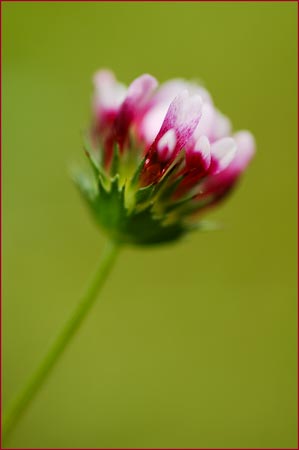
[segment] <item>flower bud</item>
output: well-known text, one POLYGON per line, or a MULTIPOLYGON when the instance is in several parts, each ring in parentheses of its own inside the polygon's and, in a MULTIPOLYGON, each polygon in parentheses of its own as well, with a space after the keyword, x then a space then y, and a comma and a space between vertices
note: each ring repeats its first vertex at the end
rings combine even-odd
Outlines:
POLYGON ((216 109, 210 95, 204 88, 182 80, 172 80, 159 86, 155 78, 146 74, 134 80, 128 88, 117 81, 111 72, 104 70, 97 73, 94 78, 95 88, 93 103, 93 122, 84 148, 93 169, 95 180, 84 174, 77 174, 75 179, 97 222, 111 238, 121 243, 148 245, 176 240, 195 227, 200 228, 204 226, 201 217, 206 208, 214 206, 228 194, 246 168, 255 151, 254 137, 246 130, 232 135, 230 120, 216 109))

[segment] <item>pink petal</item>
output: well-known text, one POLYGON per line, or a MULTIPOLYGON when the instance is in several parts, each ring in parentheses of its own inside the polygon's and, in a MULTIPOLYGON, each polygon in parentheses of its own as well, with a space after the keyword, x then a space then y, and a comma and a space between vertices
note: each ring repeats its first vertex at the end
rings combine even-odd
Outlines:
POLYGON ((194 84, 181 79, 175 79, 162 84, 148 104, 147 108, 144 112, 138 124, 137 131, 140 138, 145 141, 148 146, 153 142, 159 131, 162 125, 169 107, 171 103, 182 91, 187 90, 192 95, 200 95, 203 101, 207 103, 212 103, 212 100, 208 92, 203 88, 194 84))
POLYGON ((145 106, 148 101, 152 95, 153 91, 157 88, 158 83, 156 79, 150 75, 144 74, 133 81, 129 87, 126 99, 124 104, 128 104, 128 103, 137 108, 140 109, 145 106))
POLYGON ((134 80, 128 88, 127 95, 116 118, 115 125, 115 136, 117 141, 122 145, 127 137, 129 127, 134 120, 146 105, 158 84, 156 79, 149 75, 145 74, 134 80))
POLYGON ((171 103, 174 99, 182 90, 186 89, 186 83, 182 80, 172 80, 163 84, 162 84, 150 101, 146 110, 144 111, 143 116, 139 122, 137 127, 137 131, 140 138, 145 141, 148 146, 153 143, 162 125, 169 107, 171 103))
POLYGON ((247 131, 240 131, 234 135, 234 140, 236 147, 235 155, 228 165, 220 171, 215 174, 212 173, 203 184, 202 189, 204 195, 206 194, 215 193, 215 195, 222 195, 230 189, 244 171, 249 163, 255 152, 255 142, 251 133, 247 131))
POLYGON ((209 140, 206 136, 201 136, 195 143, 186 149, 186 165, 187 169, 200 169, 201 172, 205 171, 209 168, 211 161, 211 148, 209 140))
POLYGON ((141 175, 141 181, 143 185, 157 182, 161 176, 174 159, 179 151, 184 147, 192 136, 195 129, 200 119, 202 104, 201 96, 192 96, 185 90, 180 93, 173 101, 169 107, 160 130, 157 135, 155 140, 148 150, 144 168, 141 175))
POLYGON ((185 166, 179 174, 184 176, 181 182, 175 192, 173 197, 178 198, 184 195, 189 191, 190 192, 199 182, 206 173, 209 166, 211 162, 210 145, 208 138, 205 136, 201 136, 195 143, 189 144, 186 148, 186 153, 185 166))
POLYGON ((174 151, 176 153, 181 150, 191 137, 200 120, 202 107, 202 100, 200 96, 196 95, 193 96, 189 94, 187 90, 184 90, 176 97, 170 105, 166 114, 164 121, 153 145, 155 146, 164 134, 170 129, 174 129, 176 136, 176 145, 174 151))

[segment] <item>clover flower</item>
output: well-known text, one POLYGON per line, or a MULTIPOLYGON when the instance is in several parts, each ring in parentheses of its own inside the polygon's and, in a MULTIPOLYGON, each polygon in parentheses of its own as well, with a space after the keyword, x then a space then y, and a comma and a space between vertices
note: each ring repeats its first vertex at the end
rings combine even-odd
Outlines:
POLYGON ((112 72, 103 69, 94 76, 95 93, 93 100, 93 122, 85 144, 86 151, 95 173, 95 181, 81 174, 76 179, 98 223, 116 242, 139 244, 151 244, 175 240, 191 229, 203 227, 202 215, 207 209, 216 205, 231 191, 253 156, 255 146, 253 137, 247 130, 232 134, 230 120, 217 110, 207 90, 193 83, 178 79, 169 81, 159 86, 155 78, 146 74, 135 79, 128 88, 116 80, 112 72))

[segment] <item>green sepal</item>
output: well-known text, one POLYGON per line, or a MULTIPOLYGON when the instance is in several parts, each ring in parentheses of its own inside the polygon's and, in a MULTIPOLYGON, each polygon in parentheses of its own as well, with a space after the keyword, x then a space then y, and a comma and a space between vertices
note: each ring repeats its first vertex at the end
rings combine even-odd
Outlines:
POLYGON ((109 180, 108 176, 102 167, 101 164, 98 163, 94 157, 94 153, 90 147, 87 140, 86 143, 86 147, 85 144, 85 140, 84 143, 84 150, 93 172, 96 178, 97 179, 101 178, 107 187, 109 184, 109 180))
POLYGON ((104 227, 108 231, 119 228, 120 224, 125 220, 126 215, 126 211, 124 199, 124 186, 119 190, 119 178, 117 174, 111 181, 110 189, 108 191, 106 188, 100 181, 99 186, 99 190, 97 206, 94 211, 96 215, 96 218, 100 225, 104 227))
POLYGON ((141 204, 148 202, 151 199, 155 189, 155 187, 154 185, 150 185, 143 188, 141 188, 137 191, 135 195, 135 199, 137 207, 138 209, 138 205, 141 204))
POLYGON ((140 176, 146 160, 146 155, 139 163, 136 170, 133 175, 131 179, 130 186, 132 188, 136 187, 137 183, 138 184, 140 176))
POLYGON ((71 177, 83 197, 87 200, 89 204, 94 200, 97 194, 95 193, 97 192, 95 183, 93 181, 88 174, 87 174, 81 170, 76 169, 72 169, 71 172, 71 177))
POLYGON ((187 232, 187 228, 183 224, 178 222, 170 225, 165 225, 161 219, 155 217, 151 208, 151 205, 149 207, 138 213, 132 215, 128 217, 126 222, 124 222, 121 228, 121 237, 124 242, 136 245, 152 245, 172 242, 182 237, 187 232))
POLYGON ((159 200, 163 201, 164 200, 169 200, 169 199, 176 190, 181 182, 183 178, 183 176, 181 176, 177 178, 172 182, 170 182, 168 186, 165 187, 161 195, 159 196, 159 200))

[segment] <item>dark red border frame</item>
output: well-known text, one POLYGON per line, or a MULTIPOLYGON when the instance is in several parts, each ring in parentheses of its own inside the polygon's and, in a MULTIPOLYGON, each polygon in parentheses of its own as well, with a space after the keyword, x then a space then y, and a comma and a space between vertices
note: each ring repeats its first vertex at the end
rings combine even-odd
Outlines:
MULTIPOLYGON (((0 266, 0 284, 1 288, 0 299, 0 387, 0 398, 1 402, 0 407, 0 450, 5 450, 5 447, 2 447, 2 359, 2 3, 41 2, 45 2, 49 3, 56 2, 79 2, 83 3, 92 2, 137 2, 141 3, 146 2, 200 2, 229 3, 233 2, 240 3, 245 3, 249 2, 254 3, 297 3, 297 76, 299 76, 299 55, 298 51, 299 41, 299 33, 298 29, 299 19, 299 8, 297 0, 0 0, 0 25, 1 29, 0 44, 0 99, 1 103, 0 108, 0 241, 1 245, 0 266)), ((107 449, 103 448, 81 448, 56 448, 55 449, 47 448, 40 449, 36 448, 33 450, 132 450, 127 448, 111 448, 107 449)), ((145 448, 139 449, 135 447, 133 450, 229 450, 231 449, 213 448, 206 449, 204 448, 165 448, 157 449, 145 448)), ((297 288, 297 351, 299 346, 299 282, 297 288)), ((297 427, 297 448, 278 448, 274 449, 268 448, 264 448, 259 450, 299 450, 299 421, 297 427)), ((297 136, 297 147, 299 142, 299 83, 297 80, 297 119, 298 123, 297 136)), ((299 416, 299 379, 297 385, 297 420, 299 416)), ((231 450, 258 450, 260 449, 242 448, 235 448, 231 450)), ((299 222, 299 203, 297 203, 297 227, 299 222)), ((297 177, 299 173, 299 154, 298 152, 297 163, 297 177)), ((299 230, 297 236, 297 250, 299 255, 299 230)), ((297 354, 297 379, 299 372, 299 359, 297 354)), ((299 182, 297 182, 297 196, 299 196, 299 182)), ((11 450, 26 450, 21 448, 11 448, 11 450)), ((297 259, 297 264, 299 263, 299 259, 297 259)))

